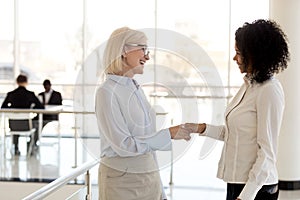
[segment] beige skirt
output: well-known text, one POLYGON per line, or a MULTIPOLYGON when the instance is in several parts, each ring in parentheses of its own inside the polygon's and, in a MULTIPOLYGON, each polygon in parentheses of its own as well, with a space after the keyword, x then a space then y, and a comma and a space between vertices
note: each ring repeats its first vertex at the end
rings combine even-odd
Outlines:
POLYGON ((146 154, 140 156, 125 158, 118 157, 110 158, 102 158, 101 163, 99 167, 98 182, 99 186, 99 199, 102 200, 162 200, 162 191, 159 172, 155 161, 152 154, 146 154))

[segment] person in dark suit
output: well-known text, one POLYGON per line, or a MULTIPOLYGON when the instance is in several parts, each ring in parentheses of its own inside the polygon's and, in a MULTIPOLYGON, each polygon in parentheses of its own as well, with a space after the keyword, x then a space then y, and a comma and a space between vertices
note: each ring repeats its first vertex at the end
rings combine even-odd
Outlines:
MULTIPOLYGON (((19 87, 12 91, 7 93, 7 95, 2 104, 1 108, 16 108, 27 109, 31 108, 36 109, 44 109, 44 107, 34 93, 34 92, 30 91, 26 89, 28 82, 27 76, 21 74, 17 77, 16 81, 19 87)), ((18 144, 19 139, 19 135, 13 135, 13 141, 12 141, 14 148, 14 154, 16 155, 20 155, 19 147, 18 144)), ((38 123, 37 118, 35 118, 33 124, 34 128, 36 128, 35 138, 35 145, 38 137, 38 123)))
MULTIPOLYGON (((62 105, 62 97, 61 93, 56 91, 51 88, 51 84, 50 80, 46 79, 47 80, 44 80, 43 84, 45 91, 38 94, 40 100, 43 105, 62 105)), ((43 117, 43 126, 45 126, 48 122, 56 120, 58 120, 58 114, 44 114, 43 117)))

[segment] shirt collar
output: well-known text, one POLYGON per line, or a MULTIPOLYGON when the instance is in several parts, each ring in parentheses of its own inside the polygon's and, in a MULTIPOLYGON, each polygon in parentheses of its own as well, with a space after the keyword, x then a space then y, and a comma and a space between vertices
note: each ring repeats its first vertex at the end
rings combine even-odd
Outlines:
POLYGON ((256 82, 253 78, 252 74, 246 74, 243 79, 244 79, 244 81, 246 85, 251 87, 252 86, 256 83, 256 82))
MULTIPOLYGON (((253 79, 253 75, 251 74, 246 74, 244 77, 244 81, 246 85, 252 87, 256 85, 261 85, 253 79)), ((273 75, 272 77, 271 75, 270 80, 274 79, 273 75)))
POLYGON ((116 75, 108 74, 107 77, 107 79, 109 79, 119 84, 124 85, 130 85, 130 86, 134 85, 134 81, 137 82, 133 79, 128 77, 116 75))

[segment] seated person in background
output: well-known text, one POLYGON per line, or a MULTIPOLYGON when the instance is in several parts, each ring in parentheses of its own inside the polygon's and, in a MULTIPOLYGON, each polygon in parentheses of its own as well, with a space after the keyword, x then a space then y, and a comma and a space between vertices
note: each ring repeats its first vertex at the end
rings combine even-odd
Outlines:
MULTIPOLYGON (((27 90, 26 87, 28 83, 27 76, 21 74, 17 77, 16 81, 19 87, 12 91, 7 93, 7 95, 2 104, 1 108, 13 108, 28 109, 32 108, 37 109, 43 109, 44 107, 40 102, 34 93, 34 92, 27 90)), ((19 135, 13 135, 13 141, 12 141, 14 148, 14 154, 16 155, 20 155, 19 147, 18 145, 19 135)), ((34 137, 35 146, 38 138, 38 124, 37 117, 33 122, 33 127, 36 128, 35 139, 34 137)))
MULTIPOLYGON (((62 105, 62 98, 61 93, 56 91, 51 88, 51 84, 50 80, 46 79, 47 80, 44 80, 43 84, 45 91, 40 93, 39 94, 38 96, 42 104, 46 106, 47 105, 62 105)), ((43 126, 45 126, 48 122, 56 120, 58 120, 58 114, 44 114, 43 117, 43 126)))

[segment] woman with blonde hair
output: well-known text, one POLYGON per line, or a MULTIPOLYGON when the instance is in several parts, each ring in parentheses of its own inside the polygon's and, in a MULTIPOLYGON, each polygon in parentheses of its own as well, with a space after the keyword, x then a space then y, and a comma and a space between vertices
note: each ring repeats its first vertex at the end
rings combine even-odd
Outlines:
POLYGON ((148 101, 142 89, 133 78, 135 74, 143 74, 143 69, 145 64, 149 59, 149 52, 147 49, 147 37, 143 32, 131 29, 127 27, 123 27, 116 30, 112 33, 107 43, 103 58, 105 69, 106 79, 102 85, 97 89, 95 106, 96 114, 101 140, 101 163, 99 169, 99 196, 101 200, 142 200, 159 200, 166 199, 162 186, 159 173, 159 169, 155 153, 156 150, 171 150, 171 138, 190 140, 190 134, 187 130, 180 128, 182 126, 175 126, 155 132, 155 113, 148 101))

